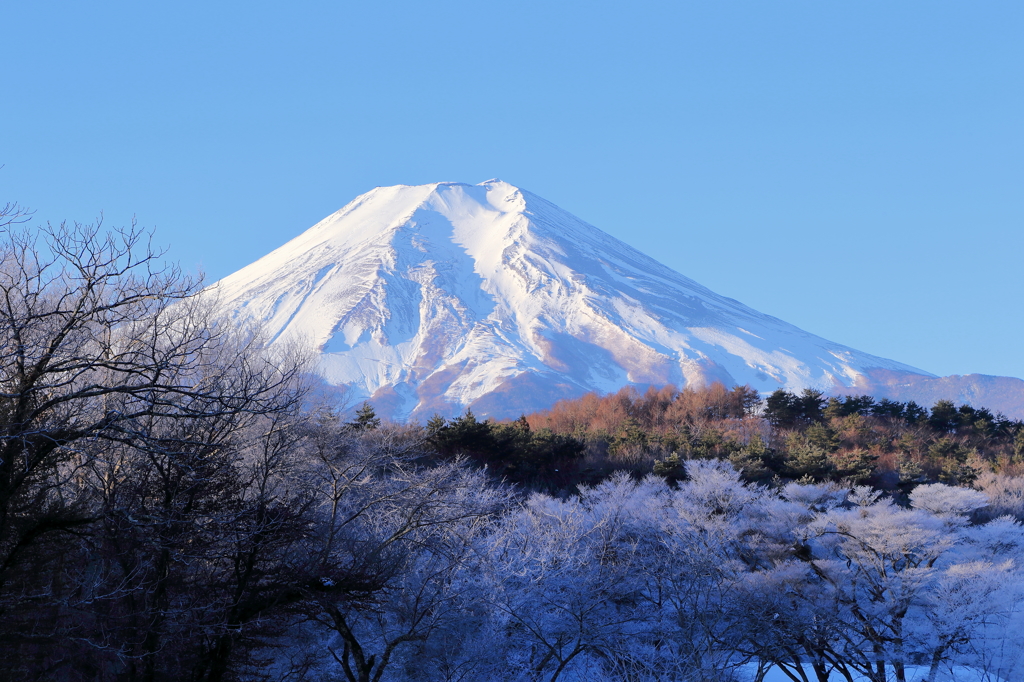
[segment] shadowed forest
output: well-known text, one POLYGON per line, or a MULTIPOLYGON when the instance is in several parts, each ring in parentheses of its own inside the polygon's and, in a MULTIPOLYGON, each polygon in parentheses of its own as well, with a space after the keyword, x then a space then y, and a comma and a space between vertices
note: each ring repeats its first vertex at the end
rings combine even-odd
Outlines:
POLYGON ((144 232, 76 225, 20 230, 25 214, 10 204, 0 210, 0 658, 5 679, 115 682, 306 680, 372 681, 603 680, 755 681, 779 673, 792 680, 1020 679, 1024 672, 1024 426, 981 409, 941 402, 931 407, 780 391, 763 400, 750 388, 665 389, 584 397, 508 423, 436 417, 423 426, 382 423, 367 403, 352 414, 314 400, 309 359, 298 350, 267 352, 259 334, 214 318, 200 284, 164 262, 144 232))

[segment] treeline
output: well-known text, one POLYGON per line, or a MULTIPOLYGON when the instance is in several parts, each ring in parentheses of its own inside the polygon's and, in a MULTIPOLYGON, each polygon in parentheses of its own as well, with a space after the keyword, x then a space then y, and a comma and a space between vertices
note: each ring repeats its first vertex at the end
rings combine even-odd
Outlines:
POLYGON ((260 337, 212 318, 200 284, 160 264, 144 233, 132 229, 106 234, 91 226, 49 227, 34 234, 14 229, 16 207, 0 209, 0 563, 0 667, 3 679, 105 682, 335 680, 366 682, 625 680, 736 681, 757 678, 773 665, 798 679, 904 680, 916 665, 934 675, 964 665, 1011 680, 1024 672, 1019 636, 1024 608, 1024 529, 1003 511, 1024 510, 1024 480, 1006 474, 1015 463, 981 453, 980 417, 945 428, 862 412, 830 416, 801 412, 787 424, 761 411, 757 395, 744 387, 589 396, 507 424, 479 420, 471 413, 412 427, 381 422, 367 404, 351 416, 312 401, 302 355, 265 351, 260 337), (954 443, 1001 471, 968 487, 919 483, 899 502, 865 486, 839 485, 793 467, 799 442, 822 448, 829 462, 847 446, 837 420, 858 420, 954 443), (755 482, 745 462, 773 462, 783 462, 755 482), (835 430, 836 448, 811 442, 815 428, 835 430))
POLYGON ((864 484, 905 495, 919 484, 936 482, 970 486, 991 475, 1018 476, 1024 473, 1024 423, 982 409, 941 400, 929 409, 914 404, 863 396, 829 397, 809 388, 798 394, 779 389, 762 401, 755 390, 740 386, 728 389, 718 383, 707 388, 652 388, 642 394, 628 387, 608 396, 589 395, 559 402, 549 410, 524 416, 513 422, 480 422, 471 412, 451 420, 433 419, 427 428, 440 453, 463 453, 491 467, 499 475, 549 491, 599 482, 615 471, 626 470, 639 477, 650 472, 677 480, 683 476, 683 465, 687 460, 714 459, 730 461, 747 481, 780 485, 789 481, 864 484))

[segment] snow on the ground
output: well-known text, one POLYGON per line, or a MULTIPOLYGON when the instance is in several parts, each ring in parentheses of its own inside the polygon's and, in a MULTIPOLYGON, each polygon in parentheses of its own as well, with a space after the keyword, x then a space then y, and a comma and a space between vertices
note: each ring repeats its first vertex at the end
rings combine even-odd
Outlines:
MULTIPOLYGON (((937 672, 934 682, 1010 682, 996 675, 965 666, 942 666, 937 672)), ((907 682, 924 682, 928 680, 929 668, 925 666, 907 666, 905 670, 907 682)), ((778 668, 771 668, 765 676, 762 682, 792 682, 792 679, 778 668)), ((804 669, 809 680, 813 681, 817 679, 810 665, 806 665, 804 669)), ((745 671, 747 680, 755 680, 754 675, 756 668, 752 665, 745 671)), ((830 680, 844 680, 843 676, 834 671, 830 676, 830 680)), ((867 678, 860 675, 854 675, 855 682, 867 682, 867 678)), ((895 679, 891 670, 889 679, 895 679)))

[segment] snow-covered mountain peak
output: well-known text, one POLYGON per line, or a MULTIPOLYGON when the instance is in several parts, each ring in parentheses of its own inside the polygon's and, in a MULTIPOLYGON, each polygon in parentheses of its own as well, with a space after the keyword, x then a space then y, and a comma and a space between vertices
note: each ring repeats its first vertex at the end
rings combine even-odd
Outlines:
POLYGON ((235 319, 260 321, 275 344, 296 340, 313 344, 320 355, 319 370, 330 383, 349 385, 357 396, 372 397, 382 411, 401 417, 437 411, 450 414, 471 406, 481 414, 508 414, 547 406, 556 399, 590 390, 609 391, 627 384, 749 383, 759 389, 851 386, 870 368, 926 374, 918 370, 829 342, 711 291, 535 195, 496 178, 476 185, 457 183, 380 187, 365 193, 270 254, 217 283, 220 305, 235 319))

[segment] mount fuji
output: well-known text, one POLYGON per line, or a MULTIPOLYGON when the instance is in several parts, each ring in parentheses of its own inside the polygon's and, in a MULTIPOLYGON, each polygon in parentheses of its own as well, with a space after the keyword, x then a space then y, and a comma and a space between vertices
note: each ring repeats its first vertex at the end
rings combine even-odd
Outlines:
MULTIPOLYGON (((630 385, 748 384, 763 392, 811 387, 834 393, 868 393, 902 398, 945 380, 924 371, 831 342, 717 294, 533 194, 497 179, 474 185, 457 183, 380 187, 361 196, 273 252, 213 285, 219 308, 231 321, 260 324, 271 344, 311 344, 318 354, 317 370, 328 384, 347 387, 354 397, 370 399, 379 413, 401 419, 458 413, 469 407, 482 416, 506 417, 549 407, 555 400, 591 391, 606 392, 630 385)), ((977 379, 966 388, 951 386, 961 399, 979 386, 977 379)), ((1024 384, 999 387, 1024 396, 1024 384)))

